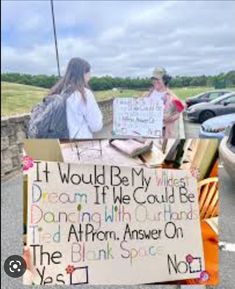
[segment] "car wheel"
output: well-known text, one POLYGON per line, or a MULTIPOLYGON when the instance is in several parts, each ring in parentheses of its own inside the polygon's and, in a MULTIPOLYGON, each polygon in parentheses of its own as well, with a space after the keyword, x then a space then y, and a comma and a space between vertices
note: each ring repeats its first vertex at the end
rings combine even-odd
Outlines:
POLYGON ((201 123, 215 116, 214 112, 207 110, 202 112, 201 112, 199 116, 199 122, 201 123))

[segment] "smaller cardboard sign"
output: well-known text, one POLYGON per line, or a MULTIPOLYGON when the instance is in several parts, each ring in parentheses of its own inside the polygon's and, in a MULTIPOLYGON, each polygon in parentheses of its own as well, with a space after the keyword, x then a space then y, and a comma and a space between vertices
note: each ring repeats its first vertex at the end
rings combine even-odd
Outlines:
POLYGON ((133 136, 156 137, 162 137, 163 123, 163 100, 153 100, 149 98, 116 98, 113 103, 113 130, 114 134, 122 136, 133 136))

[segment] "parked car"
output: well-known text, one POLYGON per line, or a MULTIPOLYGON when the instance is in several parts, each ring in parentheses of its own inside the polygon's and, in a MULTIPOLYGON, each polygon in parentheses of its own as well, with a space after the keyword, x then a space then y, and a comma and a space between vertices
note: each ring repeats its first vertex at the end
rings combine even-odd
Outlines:
POLYGON ((217 98, 227 93, 228 93, 232 92, 228 90, 213 90, 215 91, 210 91, 202 93, 199 94, 191 97, 188 97, 186 100, 186 106, 189 107, 195 104, 204 102, 208 102, 217 98))
POLYGON ((220 159, 222 160, 224 167, 227 172, 231 177, 231 179, 235 182, 235 136, 235 121, 230 127, 226 135, 222 140, 220 144, 219 151, 220 155, 220 159))
POLYGON ((218 98, 206 103, 201 103, 190 106, 192 107, 187 108, 185 113, 187 118, 190 120, 197 121, 201 123, 213 117, 226 114, 235 113, 235 92, 233 92, 224 95, 218 98))
POLYGON ((229 114, 216 117, 214 117, 202 123, 200 127, 199 137, 202 138, 215 138, 222 139, 224 136, 227 128, 234 122, 235 122, 235 113, 231 114, 229 114))

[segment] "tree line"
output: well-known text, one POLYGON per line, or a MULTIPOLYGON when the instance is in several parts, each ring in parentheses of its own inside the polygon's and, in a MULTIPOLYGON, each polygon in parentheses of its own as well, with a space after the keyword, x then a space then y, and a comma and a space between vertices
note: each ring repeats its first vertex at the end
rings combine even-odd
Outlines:
MULTIPOLYGON (((222 73, 218 75, 212 76, 208 76, 204 75, 200 76, 179 76, 173 77, 170 83, 170 87, 177 87, 200 86, 205 86, 219 88, 231 87, 235 86, 235 70, 226 73, 222 73)), ((139 90, 149 88, 151 85, 151 78, 141 78, 119 77, 103 76, 101 77, 92 77, 89 83, 92 89, 96 91, 101 90, 106 90, 115 88, 128 89, 137 89, 139 90)), ((58 76, 52 75, 36 75, 16 73, 1 73, 1 81, 11 82, 28 85, 36 86, 46 88, 50 88, 59 80, 58 76)))

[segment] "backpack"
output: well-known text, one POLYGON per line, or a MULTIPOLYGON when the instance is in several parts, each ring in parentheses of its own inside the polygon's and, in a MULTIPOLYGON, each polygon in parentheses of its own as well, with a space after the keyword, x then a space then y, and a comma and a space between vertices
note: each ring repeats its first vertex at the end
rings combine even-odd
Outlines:
POLYGON ((44 98, 43 101, 33 108, 29 122, 28 127, 28 138, 48 138, 69 139, 69 133, 67 124, 66 105, 66 101, 69 95, 63 94, 57 94, 55 95, 51 95, 44 98))

